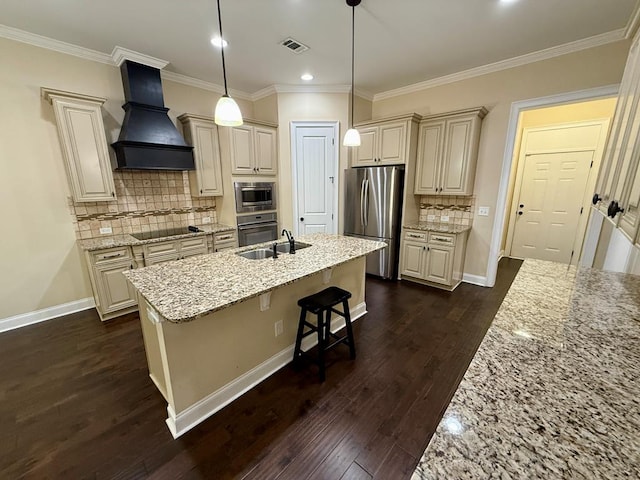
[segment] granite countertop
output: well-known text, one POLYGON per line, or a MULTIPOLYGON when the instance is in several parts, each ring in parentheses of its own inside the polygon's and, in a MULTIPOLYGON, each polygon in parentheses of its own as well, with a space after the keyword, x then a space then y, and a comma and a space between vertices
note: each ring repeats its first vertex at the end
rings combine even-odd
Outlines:
POLYGON ((640 297, 640 277, 526 259, 520 270, 411 479, 534 478, 538 479, 583 478, 640 478, 640 297))
POLYGON ((235 227, 217 223, 215 224, 209 224, 198 226, 201 232, 192 232, 176 235, 166 236, 158 238, 139 240, 128 234, 114 235, 107 235, 95 238, 82 240, 78 240, 78 243, 83 250, 91 251, 118 247, 123 246, 129 246, 155 243, 178 239, 200 236, 214 233, 218 233, 228 231, 236 231, 235 227))
POLYGON ((211 254, 207 254, 123 272, 131 283, 162 317, 171 322, 183 322, 192 320, 291 283, 295 281, 376 251, 386 247, 386 243, 336 235, 315 234, 296 238, 299 242, 310 243, 311 247, 299 250, 293 255, 280 253, 278 259, 250 260, 235 254, 243 251, 252 250, 261 246, 271 246, 273 242, 211 254))
POLYGON ((422 222, 418 223, 415 223, 403 225, 403 228, 407 229, 438 232, 441 233, 446 233, 457 234, 465 232, 471 230, 471 226, 456 225, 452 224, 442 223, 435 223, 422 222))

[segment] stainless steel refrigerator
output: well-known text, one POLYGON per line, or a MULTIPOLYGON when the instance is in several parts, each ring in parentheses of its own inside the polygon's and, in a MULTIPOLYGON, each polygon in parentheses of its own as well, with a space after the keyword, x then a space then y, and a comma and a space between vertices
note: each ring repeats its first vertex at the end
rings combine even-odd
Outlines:
POLYGON ((345 212, 344 235, 358 237, 386 242, 389 245, 386 249, 367 255, 367 273, 385 278, 397 278, 399 247, 400 228, 404 181, 404 168, 399 166, 388 167, 360 167, 345 170, 345 212))

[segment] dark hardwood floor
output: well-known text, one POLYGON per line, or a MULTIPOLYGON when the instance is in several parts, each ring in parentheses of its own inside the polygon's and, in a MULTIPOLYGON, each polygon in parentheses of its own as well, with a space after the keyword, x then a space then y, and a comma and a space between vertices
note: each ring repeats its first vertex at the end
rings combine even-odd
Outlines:
POLYGON ((211 479, 409 479, 522 262, 503 258, 495 287, 490 289, 464 284, 450 293, 406 282, 367 281, 366 297, 369 313, 354 324, 358 353, 356 361, 349 361, 347 349, 331 351, 326 383, 318 384, 315 366, 297 371, 286 367, 177 440, 173 440, 165 424, 166 403, 148 377, 144 347, 136 313, 102 325, 93 309, 0 335, 0 478, 128 479, 133 478, 176 479, 206 478, 211 479))

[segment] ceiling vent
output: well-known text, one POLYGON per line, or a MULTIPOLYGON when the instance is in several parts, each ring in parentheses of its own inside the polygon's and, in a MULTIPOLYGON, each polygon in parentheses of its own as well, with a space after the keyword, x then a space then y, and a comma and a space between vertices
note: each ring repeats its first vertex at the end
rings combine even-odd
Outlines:
POLYGON ((281 42, 281 46, 282 45, 294 53, 299 54, 308 50, 309 50, 309 47, 298 41, 290 37, 289 37, 281 42))

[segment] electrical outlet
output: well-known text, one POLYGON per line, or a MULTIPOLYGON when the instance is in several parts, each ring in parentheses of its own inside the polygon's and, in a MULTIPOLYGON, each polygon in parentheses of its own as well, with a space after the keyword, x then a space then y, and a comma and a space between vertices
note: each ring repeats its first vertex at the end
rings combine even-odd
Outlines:
POLYGON ((478 210, 478 215, 481 216, 489 216, 489 207, 479 207, 478 210))
POLYGON ((449 222, 449 216, 447 215, 443 215, 440 217, 441 221, 442 222, 449 222))
POLYGON ((112 234, 112 228, 110 227, 103 227, 99 229, 100 233, 101 234, 112 234))
POLYGON ((435 221, 435 215, 431 214, 429 215, 427 215, 427 221, 431 222, 435 221))
POLYGON ((211 223, 211 217, 203 217, 202 219, 202 223, 204 224, 208 224, 211 223))
POLYGON ((282 335, 283 333, 283 320, 278 320, 280 321, 276 321, 274 325, 275 329, 275 335, 276 337, 282 335))

